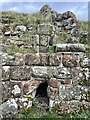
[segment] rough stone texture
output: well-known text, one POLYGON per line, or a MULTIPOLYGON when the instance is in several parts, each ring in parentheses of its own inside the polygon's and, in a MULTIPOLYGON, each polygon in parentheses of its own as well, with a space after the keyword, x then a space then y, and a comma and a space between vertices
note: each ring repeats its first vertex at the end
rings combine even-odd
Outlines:
POLYGON ((10 66, 3 66, 2 69, 2 78, 0 79, 5 80, 9 80, 10 78, 10 66))
POLYGON ((59 52, 63 51, 68 52, 84 52, 85 50, 84 44, 56 44, 55 48, 55 52, 59 52))
POLYGON ((66 53, 68 54, 63 54, 63 65, 66 67, 76 67, 78 63, 78 56, 75 54, 70 54, 66 53))
POLYGON ((59 78, 62 79, 66 79, 67 78, 68 79, 72 78, 70 70, 70 68, 62 67, 51 67, 49 68, 50 74, 51 76, 59 79, 59 78))
POLYGON ((42 53, 41 55, 40 53, 40 65, 47 66, 49 65, 49 54, 42 53))
POLYGON ((38 55, 36 54, 26 54, 25 57, 25 65, 39 65, 40 61, 40 59, 38 55))
POLYGON ((26 30, 26 26, 20 25, 18 27, 17 25, 15 29, 16 31, 25 32, 26 30))
POLYGON ((50 37, 51 36, 41 35, 39 39, 40 39, 39 45, 44 46, 45 46, 49 45, 49 41, 50 37))
POLYGON ((38 33, 41 35, 50 35, 52 33, 53 29, 53 25, 47 24, 40 24, 38 27, 38 33))
POLYGON ((12 80, 30 80, 31 76, 31 68, 28 66, 11 66, 10 71, 10 75, 12 80))
POLYGON ((73 101, 68 102, 70 101, 63 102, 65 101, 59 102, 54 103, 55 102, 51 101, 52 103, 53 104, 54 104, 55 107, 52 108, 53 111, 59 113, 57 114, 64 115, 62 114, 67 115, 69 113, 74 113, 74 114, 79 112, 79 111, 84 109, 88 109, 90 105, 90 103, 83 101, 82 102, 75 100, 71 100, 73 101), (57 108, 56 110, 54 109, 57 108))
POLYGON ((30 43, 35 46, 39 45, 39 35, 38 34, 36 35, 30 35, 30 43))
POLYGON ((61 64, 61 61, 62 57, 61 59, 62 55, 61 53, 54 54, 56 53, 52 53, 51 55, 50 53, 49 60, 49 65, 52 66, 57 66, 61 64))
POLYGON ((86 108, 86 109, 90 108, 90 59, 88 57, 86 52, 90 53, 85 47, 85 45, 80 43, 80 38, 82 38, 86 41, 88 33, 85 31, 80 30, 75 16, 72 12, 68 11, 64 13, 58 13, 54 11, 47 5, 46 5, 41 8, 40 13, 41 17, 48 21, 44 23, 33 24, 27 24, 27 26, 21 25, 16 26, 16 28, 11 30, 10 18, 3 18, 2 21, 4 28, 2 28, 2 33, 1 31, 0 36, 2 43, 0 46, 0 83, 0 117, 5 116, 11 115, 10 114, 14 115, 18 112, 22 110, 26 110, 32 107, 33 101, 35 106, 35 107, 42 108, 46 110, 49 104, 50 111, 52 109, 60 114, 74 113, 78 112, 82 109, 86 108), (16 48, 13 55, 11 51, 15 48, 10 48, 11 46, 16 48), (39 92, 36 99, 36 95, 37 91, 39 92), (9 47, 9 53, 7 52, 9 47), (39 90, 39 85, 41 87, 39 90), (44 86, 41 85, 44 84, 44 86), (39 103, 42 102, 42 104, 39 103), (21 51, 24 50, 26 51, 21 51))
POLYGON ((18 107, 16 101, 12 98, 2 104, 0 106, 0 116, 1 120, 3 118, 10 118, 15 117, 18 112, 17 109, 18 111, 18 107))
POLYGON ((48 78, 49 76, 49 74, 48 67, 45 67, 41 66, 43 67, 39 66, 34 66, 36 67, 31 67, 32 75, 34 77, 36 77, 39 78, 37 77, 42 78, 48 78))

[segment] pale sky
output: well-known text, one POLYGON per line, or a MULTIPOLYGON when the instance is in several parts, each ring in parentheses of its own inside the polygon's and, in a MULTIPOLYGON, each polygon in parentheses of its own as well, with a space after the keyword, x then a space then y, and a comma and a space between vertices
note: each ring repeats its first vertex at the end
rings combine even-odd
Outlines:
POLYGON ((57 11, 57 12, 61 13, 65 12, 69 10, 75 13, 75 14, 77 18, 77 19, 82 20, 88 20, 88 7, 89 3, 88 0, 18 0, 18 2, 15 0, 2 0, 2 2, 0 4, 1 4, 0 11, 9 11, 22 12, 27 13, 36 12, 40 10, 40 9, 44 4, 48 4, 52 9, 57 11), (41 1, 43 2, 40 2, 41 1), (77 1, 79 2, 76 2, 77 1))

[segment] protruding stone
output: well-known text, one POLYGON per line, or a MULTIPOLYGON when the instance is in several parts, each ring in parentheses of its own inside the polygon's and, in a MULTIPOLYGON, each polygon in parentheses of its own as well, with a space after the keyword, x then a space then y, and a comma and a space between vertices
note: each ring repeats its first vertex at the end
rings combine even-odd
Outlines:
POLYGON ((34 66, 36 67, 31 67, 32 72, 32 76, 35 77, 39 78, 37 77, 41 78, 39 77, 44 78, 48 78, 49 76, 49 72, 47 67, 39 66, 34 66))
POLYGON ((62 52, 60 51, 65 52, 84 52, 85 51, 85 47, 84 44, 56 44, 55 47, 55 52, 62 52))
POLYGON ((25 32, 26 30, 26 26, 20 25, 18 27, 17 25, 15 29, 16 31, 25 32))

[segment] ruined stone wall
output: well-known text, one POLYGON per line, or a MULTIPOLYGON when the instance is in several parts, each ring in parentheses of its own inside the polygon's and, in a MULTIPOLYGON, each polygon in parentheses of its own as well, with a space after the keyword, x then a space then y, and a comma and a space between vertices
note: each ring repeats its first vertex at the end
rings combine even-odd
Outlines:
MULTIPOLYGON (((84 109, 85 108, 86 109, 90 107, 90 60, 86 55, 86 49, 84 44, 80 44, 78 40, 78 36, 84 36, 85 34, 84 32, 80 33, 77 27, 77 24, 72 22, 73 18, 70 18, 70 13, 68 19, 66 12, 64 15, 65 19, 61 21, 60 22, 61 18, 59 13, 56 17, 56 19, 54 15, 54 23, 52 24, 41 24, 36 26, 38 27, 32 26, 34 27, 30 27, 29 31, 33 29, 37 31, 32 35, 31 34, 28 43, 27 43, 23 41, 14 39, 13 40, 10 38, 5 41, 6 44, 1 44, 2 48, 2 53, 0 53, 2 68, 1 67, 2 75, 1 79, 2 89, 1 91, 2 95, 2 103, 4 103, 9 100, 13 100, 16 109, 26 109, 32 106, 33 99, 34 101, 35 99, 36 91, 39 85, 44 82, 47 81, 48 86, 47 91, 49 99, 49 106, 50 110, 53 107, 58 106, 58 112, 63 113, 68 113, 78 111, 83 108, 84 109), (6 52, 8 48, 7 44, 8 42, 8 45, 14 44, 20 47, 27 47, 31 45, 36 51, 37 49, 37 53, 26 53, 22 53, 18 52, 13 55, 10 55, 6 52), (59 43, 58 40, 55 44, 55 39, 61 40, 62 38, 58 38, 57 31, 63 33, 62 37, 65 35, 65 31, 69 36, 69 40, 65 43, 59 43), (49 47, 50 48, 53 47, 53 51, 52 53, 48 52, 49 47)), ((17 36, 17 35, 14 31, 14 35, 13 35, 9 32, 5 32, 3 36, 12 37, 10 36, 17 36)))
MULTIPOLYGON (((2 100, 3 102, 7 100, 9 99, 7 98, 13 98, 17 101, 20 101, 20 98, 23 98, 26 94, 34 98, 36 90, 40 83, 47 81, 48 83, 48 90, 47 88, 49 98, 50 100, 50 107, 51 107, 56 104, 54 103, 68 104, 77 104, 77 106, 75 105, 76 109, 78 109, 78 105, 81 104, 89 105, 90 96, 89 95, 89 88, 90 80, 89 82, 90 76, 90 65, 85 57, 85 53, 83 52, 81 52, 77 49, 81 49, 85 50, 85 49, 81 44, 82 49, 81 47, 75 44, 70 45, 70 52, 68 48, 69 44, 62 44, 64 45, 57 46, 56 51, 55 53, 50 53, 52 54, 47 53, 33 54, 17 54, 14 56, 9 56, 5 54, 3 54, 2 69, 2 84, 3 88, 2 95, 2 100), (66 48, 68 52, 63 52, 66 48), (57 53, 57 50, 61 50, 59 51, 57 53)), ((66 106, 69 107, 69 105, 66 106)), ((72 105, 70 105, 71 108, 72 105)), ((67 108, 62 108, 65 109, 67 108)))

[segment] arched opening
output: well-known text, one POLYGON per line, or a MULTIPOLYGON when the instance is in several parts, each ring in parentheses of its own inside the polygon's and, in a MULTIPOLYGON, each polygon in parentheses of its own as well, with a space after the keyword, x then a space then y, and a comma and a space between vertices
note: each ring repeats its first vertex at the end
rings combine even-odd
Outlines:
POLYGON ((49 107, 49 99, 47 91, 48 84, 46 80, 45 82, 42 83, 37 87, 36 92, 35 98, 39 99, 40 104, 41 103, 43 102, 46 103, 49 107))

